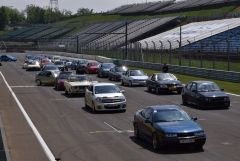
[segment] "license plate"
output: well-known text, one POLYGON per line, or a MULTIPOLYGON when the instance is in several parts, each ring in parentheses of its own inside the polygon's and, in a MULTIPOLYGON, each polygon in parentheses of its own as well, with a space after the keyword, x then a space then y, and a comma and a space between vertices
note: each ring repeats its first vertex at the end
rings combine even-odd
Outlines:
POLYGON ((172 90, 176 90, 176 86, 172 87, 169 87, 169 90, 174 91, 172 90))
POLYGON ((180 143, 183 144, 190 143, 194 143, 196 141, 193 139, 183 139, 185 140, 180 140, 180 143))

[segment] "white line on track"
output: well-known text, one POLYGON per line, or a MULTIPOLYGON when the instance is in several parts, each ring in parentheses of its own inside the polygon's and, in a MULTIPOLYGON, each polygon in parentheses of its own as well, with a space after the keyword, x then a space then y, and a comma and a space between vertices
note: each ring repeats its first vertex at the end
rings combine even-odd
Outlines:
POLYGON ((13 91, 11 87, 10 87, 3 74, 2 73, 1 71, 0 74, 2 77, 6 85, 16 102, 18 106, 25 118, 27 122, 31 128, 33 132, 43 149, 46 155, 50 161, 55 161, 55 158, 51 151, 44 140, 43 139, 42 137, 35 126, 26 112, 24 108, 13 91))
POLYGON ((229 93, 226 94, 230 95, 240 97, 240 95, 229 93))
POLYGON ((114 127, 106 122, 103 123, 108 126, 114 130, 115 131, 119 133, 121 133, 123 132, 119 130, 114 127))
POLYGON ((9 86, 12 88, 35 88, 40 86, 9 86))

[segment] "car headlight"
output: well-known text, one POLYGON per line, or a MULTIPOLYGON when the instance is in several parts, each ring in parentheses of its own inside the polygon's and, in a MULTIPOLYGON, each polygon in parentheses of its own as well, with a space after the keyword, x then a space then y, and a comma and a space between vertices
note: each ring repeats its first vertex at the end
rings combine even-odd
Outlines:
POLYGON ((39 65, 39 61, 38 63, 36 60, 35 65, 39 65))
POLYGON ((166 133, 165 136, 166 137, 170 138, 175 137, 177 137, 177 134, 175 133, 166 133))
POLYGON ((123 102, 127 100, 123 97, 124 98, 120 98, 120 101, 123 102))
POLYGON ((167 85, 163 84, 160 84, 159 87, 162 88, 167 88, 167 85))
POLYGON ((102 103, 102 99, 98 97, 97 99, 96 97, 96 101, 102 103))
POLYGON ((205 100, 205 101, 209 102, 210 100, 211 99, 206 97, 205 100))
POLYGON ((197 136, 202 136, 206 134, 202 131, 198 132, 195 132, 194 135, 197 136))

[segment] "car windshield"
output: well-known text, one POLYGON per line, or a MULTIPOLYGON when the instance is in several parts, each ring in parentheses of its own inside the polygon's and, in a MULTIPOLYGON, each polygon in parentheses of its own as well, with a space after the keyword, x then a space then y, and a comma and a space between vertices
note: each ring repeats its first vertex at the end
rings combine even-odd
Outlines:
POLYGON ((144 72, 140 70, 132 70, 134 71, 130 71, 130 76, 143 76, 144 74, 144 72))
POLYGON ((111 63, 106 63, 108 64, 102 64, 102 68, 109 69, 114 67, 115 65, 111 63))
POLYGON ((57 65, 64 65, 64 62, 62 61, 58 61, 53 64, 57 65))
POLYGON ((91 66, 98 66, 98 63, 96 62, 92 62, 87 65, 91 66))
POLYGON ((164 110, 158 110, 154 111, 153 117, 153 121, 156 122, 170 122, 179 121, 190 120, 190 117, 185 112, 174 109, 169 109, 164 110))
POLYGON ((217 84, 213 83, 201 83, 203 84, 199 84, 198 87, 198 91, 201 92, 217 91, 220 91, 220 89, 217 84))
POLYGON ((115 93, 120 93, 120 90, 117 86, 113 85, 104 85, 102 86, 95 86, 95 94, 100 94, 115 93))
POLYGON ((157 80, 161 80, 159 81, 164 80, 177 80, 177 79, 173 74, 167 73, 162 73, 157 75, 157 80))
POLYGON ((73 75, 75 76, 71 76, 67 79, 71 82, 76 82, 83 81, 87 80, 85 75, 73 75))
POLYGON ((120 67, 116 67, 116 72, 126 72, 128 70, 126 66, 122 66, 120 67))
POLYGON ((59 78, 60 79, 66 79, 73 73, 69 72, 67 73, 60 73, 59 78))
POLYGON ((44 69, 45 71, 48 70, 59 70, 57 66, 46 66, 44 69))

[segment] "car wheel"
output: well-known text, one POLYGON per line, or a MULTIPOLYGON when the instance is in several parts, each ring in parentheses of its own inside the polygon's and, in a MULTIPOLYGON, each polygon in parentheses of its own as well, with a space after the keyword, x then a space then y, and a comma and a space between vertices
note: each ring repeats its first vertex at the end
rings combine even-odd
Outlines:
POLYGON ((158 150, 159 146, 157 137, 156 133, 153 133, 152 138, 152 145, 154 150, 158 150))
POLYGON ((96 113, 96 109, 93 101, 92 104, 92 112, 95 113, 96 113))
POLYGON ((134 127, 134 135, 135 139, 139 139, 139 130, 137 124, 135 122, 134 127))
POLYGON ((121 81, 121 85, 124 86, 125 85, 122 79, 121 81))
POLYGON ((66 90, 65 89, 65 94, 68 95, 69 95, 68 91, 66 90))
POLYGON ((147 91, 150 92, 151 92, 151 89, 149 85, 147 85, 147 91))
POLYGON ((161 92, 159 91, 161 91, 159 87, 155 87, 157 88, 155 90, 156 94, 160 94, 161 92))
POLYGON ((40 80, 36 80, 37 86, 41 86, 41 84, 42 84, 40 80))
POLYGON ((182 93, 182 89, 178 89, 177 92, 177 94, 181 94, 182 93))
POLYGON ((197 145, 193 148, 198 151, 203 151, 203 145, 197 145))
POLYGON ((132 81, 129 81, 129 87, 132 87, 133 86, 132 81))
POLYGON ((182 103, 183 105, 187 105, 187 102, 185 98, 183 96, 182 99, 182 103))

